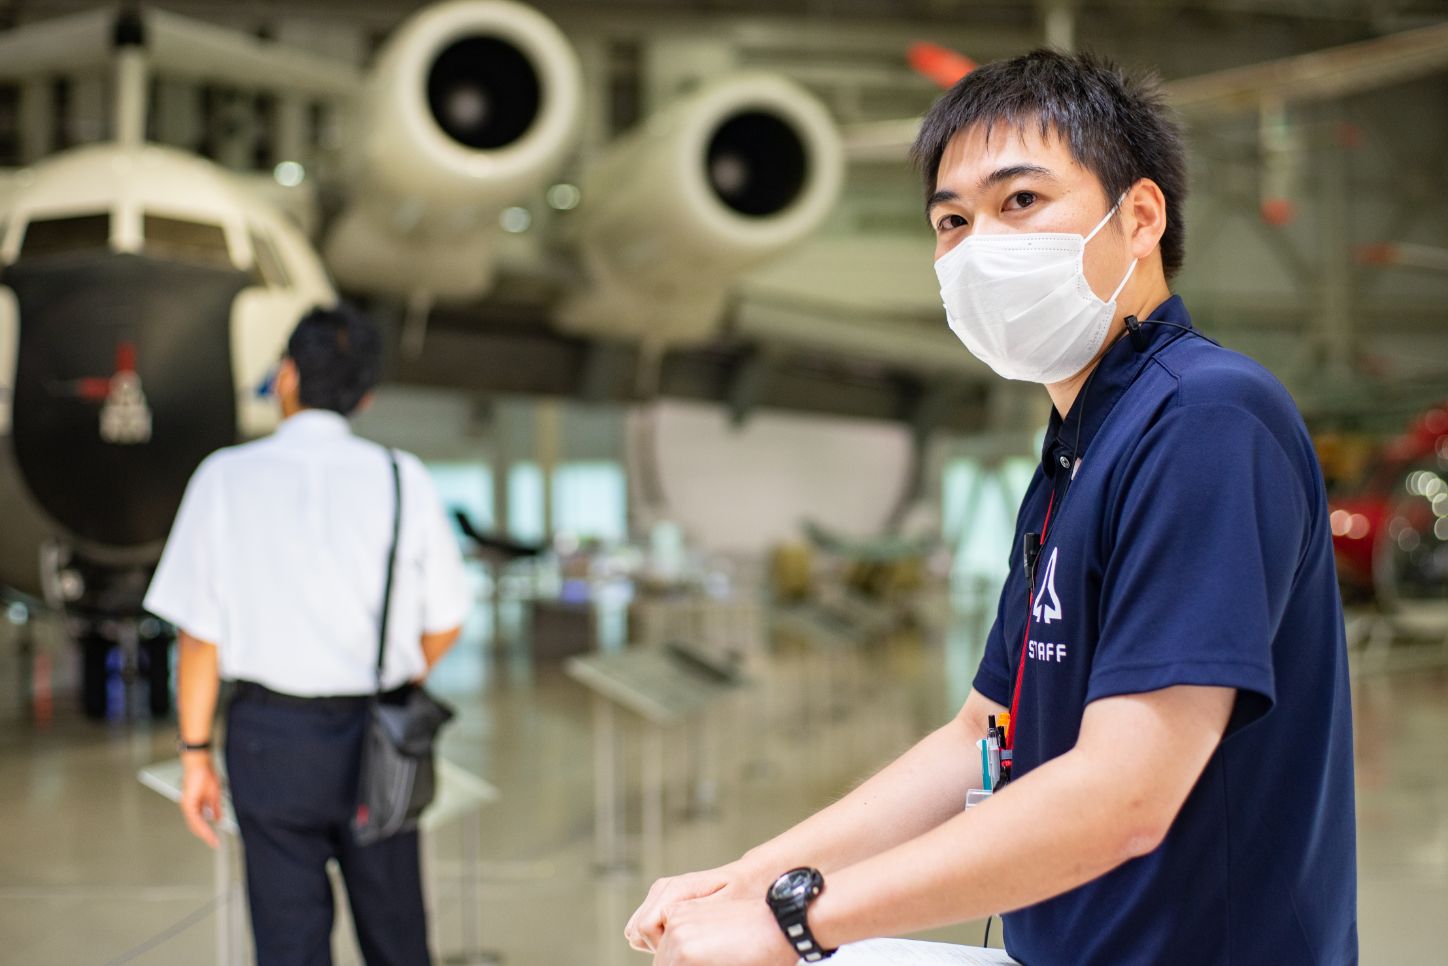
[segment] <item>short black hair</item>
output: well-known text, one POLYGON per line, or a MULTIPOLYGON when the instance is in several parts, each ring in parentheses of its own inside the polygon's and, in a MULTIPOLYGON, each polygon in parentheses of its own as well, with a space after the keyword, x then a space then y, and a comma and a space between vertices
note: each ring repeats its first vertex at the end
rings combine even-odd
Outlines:
POLYGON ((1024 130, 1028 123, 1039 123, 1043 138, 1053 134, 1063 139, 1074 160, 1097 177, 1110 203, 1141 178, 1149 178, 1159 186, 1166 200, 1167 224, 1160 243, 1165 274, 1170 279, 1183 264, 1185 232, 1182 211, 1188 189, 1183 132, 1154 74, 1130 75, 1112 63, 1088 54, 1070 55, 1048 49, 1038 49, 1023 55, 978 66, 937 100, 924 119, 910 155, 923 174, 927 199, 934 193, 943 152, 954 135, 974 125, 985 124, 987 136, 998 122, 1024 130))
POLYGON ((300 404, 307 408, 329 410, 349 416, 382 378, 382 340, 377 326, 366 315, 346 302, 333 307, 316 307, 299 321, 288 342, 287 354, 298 370, 300 404))

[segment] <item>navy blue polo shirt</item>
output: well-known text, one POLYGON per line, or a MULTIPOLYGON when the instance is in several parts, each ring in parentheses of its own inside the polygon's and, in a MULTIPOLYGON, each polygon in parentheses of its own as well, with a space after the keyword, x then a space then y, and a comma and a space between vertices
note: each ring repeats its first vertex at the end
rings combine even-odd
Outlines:
MULTIPOLYGON (((1351 717, 1345 641, 1323 481, 1307 431, 1289 394, 1265 368, 1190 331, 1147 322, 1145 348, 1124 337, 1108 351, 1064 420, 1053 411, 1039 466, 1020 508, 1009 575, 974 687, 1007 707, 1022 646, 1026 648, 1014 758, 1017 777, 1074 747, 1086 705, 1098 699, 1183 685, 1232 687, 1238 693, 1227 731, 1160 847, 1075 890, 1004 917, 1007 950, 1026 966, 1160 964, 1340 964, 1357 962, 1355 833, 1351 717), (1054 499, 1037 571, 1034 616, 1026 636, 1028 585, 1020 550, 1023 533, 1040 530, 1054 499)), ((1190 318, 1175 296, 1150 317, 1190 328, 1190 318)))

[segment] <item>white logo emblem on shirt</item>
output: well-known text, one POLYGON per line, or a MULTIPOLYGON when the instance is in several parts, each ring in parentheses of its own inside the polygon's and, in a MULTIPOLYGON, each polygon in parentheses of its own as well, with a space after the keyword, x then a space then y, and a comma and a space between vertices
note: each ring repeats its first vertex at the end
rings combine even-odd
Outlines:
POLYGON ((1054 585, 1054 578, 1056 571, 1059 548, 1054 548, 1048 562, 1042 579, 1041 586, 1033 611, 1034 618, 1045 625, 1062 618, 1062 609, 1054 585))

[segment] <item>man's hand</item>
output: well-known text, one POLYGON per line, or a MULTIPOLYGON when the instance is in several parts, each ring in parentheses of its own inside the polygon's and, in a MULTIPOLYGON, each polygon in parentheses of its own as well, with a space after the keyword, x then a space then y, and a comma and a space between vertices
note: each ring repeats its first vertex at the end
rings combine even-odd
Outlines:
POLYGON ((676 907, 668 922, 654 959, 655 966, 794 966, 798 958, 779 926, 767 904, 762 897, 689 903, 676 907))
POLYGON ((677 908, 683 904, 706 898, 723 899, 757 898, 751 892, 756 893, 761 905, 769 883, 755 883, 737 863, 714 869, 658 879, 654 884, 644 901, 629 920, 624 934, 633 949, 650 953, 658 949, 667 925, 671 924, 677 908))
POLYGON ((183 756, 183 774, 180 809, 190 832, 214 849, 218 847, 219 841, 213 826, 221 818, 222 812, 221 786, 213 766, 209 752, 185 752, 183 756))

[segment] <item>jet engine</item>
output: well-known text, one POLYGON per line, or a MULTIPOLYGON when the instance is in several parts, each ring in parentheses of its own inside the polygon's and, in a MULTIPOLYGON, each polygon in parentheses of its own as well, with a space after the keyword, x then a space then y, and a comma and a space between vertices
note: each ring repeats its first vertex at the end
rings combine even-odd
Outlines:
POLYGON ((751 73, 730 76, 702 86, 661 110, 615 144, 587 172, 572 227, 591 284, 560 304, 556 319, 563 328, 595 336, 635 338, 659 346, 705 341, 716 331, 730 283, 744 270, 800 242, 828 215, 842 188, 844 157, 836 125, 820 102, 797 84, 777 75, 751 73))
POLYGON ((330 233, 323 254, 342 286, 377 293, 423 293, 441 299, 467 299, 483 294, 491 282, 491 231, 498 213, 544 183, 556 172, 577 136, 582 99, 581 69, 572 46, 552 22, 529 7, 505 0, 458 0, 427 8, 402 25, 382 48, 362 98, 353 200, 330 233))

